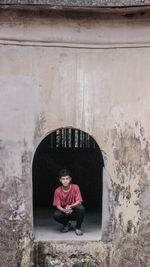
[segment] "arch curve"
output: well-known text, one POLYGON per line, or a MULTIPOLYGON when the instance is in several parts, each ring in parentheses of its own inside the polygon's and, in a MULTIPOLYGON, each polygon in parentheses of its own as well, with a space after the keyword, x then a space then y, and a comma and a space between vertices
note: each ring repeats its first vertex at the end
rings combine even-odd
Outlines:
POLYGON ((34 156, 38 148, 44 139, 48 137, 50 135, 54 133, 59 130, 68 128, 69 129, 77 130, 87 134, 94 140, 101 151, 102 152, 103 162, 103 163, 105 167, 106 157, 105 153, 104 151, 99 144, 96 138, 88 132, 78 127, 72 126, 66 126, 62 127, 58 127, 49 131, 46 131, 48 132, 42 134, 37 143, 35 146, 33 153, 32 163, 33 165, 34 156))

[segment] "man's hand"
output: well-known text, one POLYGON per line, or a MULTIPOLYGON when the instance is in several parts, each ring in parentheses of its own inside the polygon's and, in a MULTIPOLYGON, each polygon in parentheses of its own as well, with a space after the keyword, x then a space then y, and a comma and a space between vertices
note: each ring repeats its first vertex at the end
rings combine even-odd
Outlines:
POLYGON ((66 208, 68 210, 72 209, 71 205, 67 205, 66 208))
POLYGON ((67 214, 71 214, 72 212, 72 208, 69 206, 71 205, 67 205, 65 209, 65 213, 67 214))

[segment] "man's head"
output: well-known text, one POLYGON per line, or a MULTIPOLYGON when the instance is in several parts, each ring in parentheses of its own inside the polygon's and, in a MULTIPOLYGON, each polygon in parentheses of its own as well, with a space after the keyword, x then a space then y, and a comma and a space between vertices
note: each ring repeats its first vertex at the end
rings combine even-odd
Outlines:
POLYGON ((63 169, 59 171, 59 180, 64 187, 66 187, 70 184, 71 180, 71 174, 70 170, 66 169, 63 169))

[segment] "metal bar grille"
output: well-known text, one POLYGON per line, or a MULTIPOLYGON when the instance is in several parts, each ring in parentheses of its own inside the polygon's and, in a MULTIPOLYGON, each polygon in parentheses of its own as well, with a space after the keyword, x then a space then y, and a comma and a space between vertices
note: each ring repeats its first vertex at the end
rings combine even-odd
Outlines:
POLYGON ((96 148, 97 144, 93 138, 88 134, 82 131, 77 129, 68 128, 64 128, 57 130, 50 134, 50 139, 49 137, 50 143, 50 148, 89 148, 96 148))

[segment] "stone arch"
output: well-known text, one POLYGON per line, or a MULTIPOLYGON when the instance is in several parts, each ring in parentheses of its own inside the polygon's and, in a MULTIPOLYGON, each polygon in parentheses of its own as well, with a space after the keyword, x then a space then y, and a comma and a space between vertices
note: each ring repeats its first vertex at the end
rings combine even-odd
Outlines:
MULTIPOLYGON (((107 159, 105 154, 104 151, 101 150, 97 142, 94 137, 90 135, 86 132, 74 127, 64 127, 62 128, 58 128, 48 133, 44 136, 39 144, 36 149, 34 155, 32 165, 33 165, 35 157, 35 153, 36 154, 39 147, 46 138, 57 131, 61 129, 66 129, 66 128, 74 130, 77 130, 89 135, 95 142, 97 145, 102 155, 103 166, 102 183, 103 188, 102 193, 102 206, 101 210, 102 214, 102 220, 101 224, 102 228, 102 239, 106 239, 110 238, 112 230, 112 219, 113 213, 112 202, 110 205, 110 197, 112 201, 112 197, 110 196, 110 192, 112 192, 111 187, 110 178, 106 168, 107 163, 107 159), (111 213, 110 211, 111 209, 111 213)), ((33 183, 34 185, 34 180, 33 183)))

